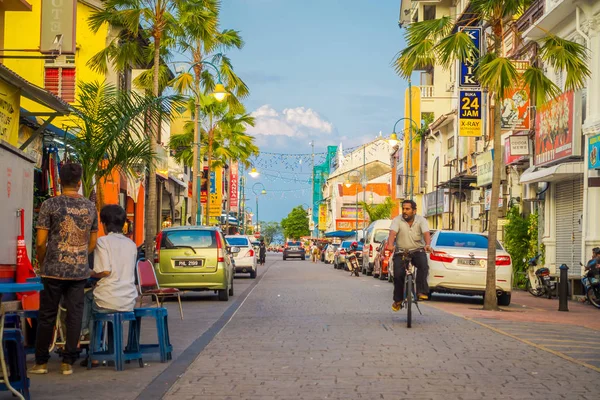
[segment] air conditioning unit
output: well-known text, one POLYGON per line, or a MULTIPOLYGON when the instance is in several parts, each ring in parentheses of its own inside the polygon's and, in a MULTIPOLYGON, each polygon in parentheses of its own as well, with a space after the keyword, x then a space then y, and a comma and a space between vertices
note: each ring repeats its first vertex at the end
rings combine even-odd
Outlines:
POLYGON ((477 140, 476 143, 476 153, 483 153, 484 151, 484 140, 477 140))
POLYGON ((471 202, 474 203, 480 203, 480 190, 472 190, 471 193, 471 202))
POLYGON ((480 217, 481 210, 481 206, 479 205, 475 205, 471 206, 471 219, 478 220, 480 217))
POLYGON ((453 82, 450 82, 446 83, 446 91, 448 92, 452 92, 454 91, 455 83, 453 82))

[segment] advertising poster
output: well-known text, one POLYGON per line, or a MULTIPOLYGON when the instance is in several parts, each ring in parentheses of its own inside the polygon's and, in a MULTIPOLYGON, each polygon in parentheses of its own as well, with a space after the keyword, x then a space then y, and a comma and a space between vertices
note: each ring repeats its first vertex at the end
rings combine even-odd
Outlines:
POLYGON ((589 138, 588 155, 588 169, 600 169, 600 134, 598 134, 589 138))
MULTIPOLYGON (((345 206, 341 207, 341 218, 343 218, 352 219, 357 217, 357 208, 353 206, 345 206)), ((360 220, 364 219, 364 211, 363 209, 359 207, 358 210, 358 219, 360 220)))
POLYGON ((0 140, 4 140, 14 146, 17 146, 19 137, 20 96, 20 90, 17 88, 0 81, 0 140))
MULTIPOLYGON (((484 207, 485 211, 489 211, 491 206, 491 189, 486 189, 484 195, 484 207)), ((501 196, 498 201, 498 206, 500 209, 503 205, 503 199, 501 196)), ((499 191, 502 192, 502 190, 499 191)))
MULTIPOLYGON (((506 97, 503 99, 501 109, 501 130, 506 131, 511 131, 530 130, 530 116, 529 111, 531 103, 529 90, 523 86, 511 89, 506 93, 506 97)), ((516 60, 512 62, 519 74, 522 75, 529 66, 529 61, 522 61, 516 60)))
POLYGON ((548 164, 558 160, 572 156, 579 155, 577 143, 574 143, 574 96, 573 92, 567 92, 559 96, 538 108, 536 119, 535 146, 535 165, 538 166, 548 164))
POLYGON ((230 173, 229 182, 230 180, 230 211, 237 211, 238 205, 238 198, 239 176, 239 167, 237 161, 231 164, 229 171, 230 173))
POLYGON ((319 206, 318 223, 318 227, 320 231, 325 231, 327 227, 327 204, 320 204, 319 206))
MULTIPOLYGON (((208 197, 207 188, 207 182, 208 168, 204 166, 201 181, 201 203, 206 205, 208 197)), ((212 187, 212 182, 211 185, 212 187)))
POLYGON ((459 98, 460 105, 459 116, 459 136, 468 137, 477 137, 482 135, 483 127, 483 122, 481 109, 482 109, 482 91, 460 91, 459 98))
POLYGON ((222 179, 222 167, 215 167, 211 172, 210 177, 211 183, 209 201, 209 217, 220 217, 222 213, 222 201, 223 197, 222 194, 223 190, 222 179))

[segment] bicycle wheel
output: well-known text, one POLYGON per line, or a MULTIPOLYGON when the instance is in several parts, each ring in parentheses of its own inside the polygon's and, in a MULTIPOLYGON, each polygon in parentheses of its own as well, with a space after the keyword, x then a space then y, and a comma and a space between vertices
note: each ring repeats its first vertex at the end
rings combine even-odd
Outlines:
POLYGON ((412 319, 412 313, 413 291, 413 276, 409 274, 406 278, 405 291, 406 298, 407 316, 407 327, 411 329, 412 319))

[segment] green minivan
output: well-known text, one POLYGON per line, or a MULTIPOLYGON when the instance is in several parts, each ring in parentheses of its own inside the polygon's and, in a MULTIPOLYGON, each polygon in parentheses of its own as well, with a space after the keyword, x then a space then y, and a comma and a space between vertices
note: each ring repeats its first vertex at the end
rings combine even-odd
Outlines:
POLYGON ((167 287, 193 291, 214 290, 218 295, 219 300, 226 301, 233 295, 234 268, 229 254, 239 252, 239 248, 228 246, 220 229, 216 227, 194 226, 183 226, 163 229, 156 237, 156 246, 154 263, 158 282, 161 287, 167 287))

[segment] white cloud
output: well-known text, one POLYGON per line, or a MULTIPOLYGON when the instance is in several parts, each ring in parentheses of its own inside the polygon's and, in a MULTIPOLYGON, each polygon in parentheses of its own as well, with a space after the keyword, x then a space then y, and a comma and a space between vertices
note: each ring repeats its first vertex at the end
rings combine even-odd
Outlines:
POLYGON ((333 132, 334 128, 333 124, 323 119, 318 113, 311 109, 303 107, 289 108, 279 112, 269 105, 263 105, 250 114, 255 118, 255 127, 248 127, 247 132, 256 136, 289 136, 305 137, 322 135, 324 133, 329 134, 333 132))

